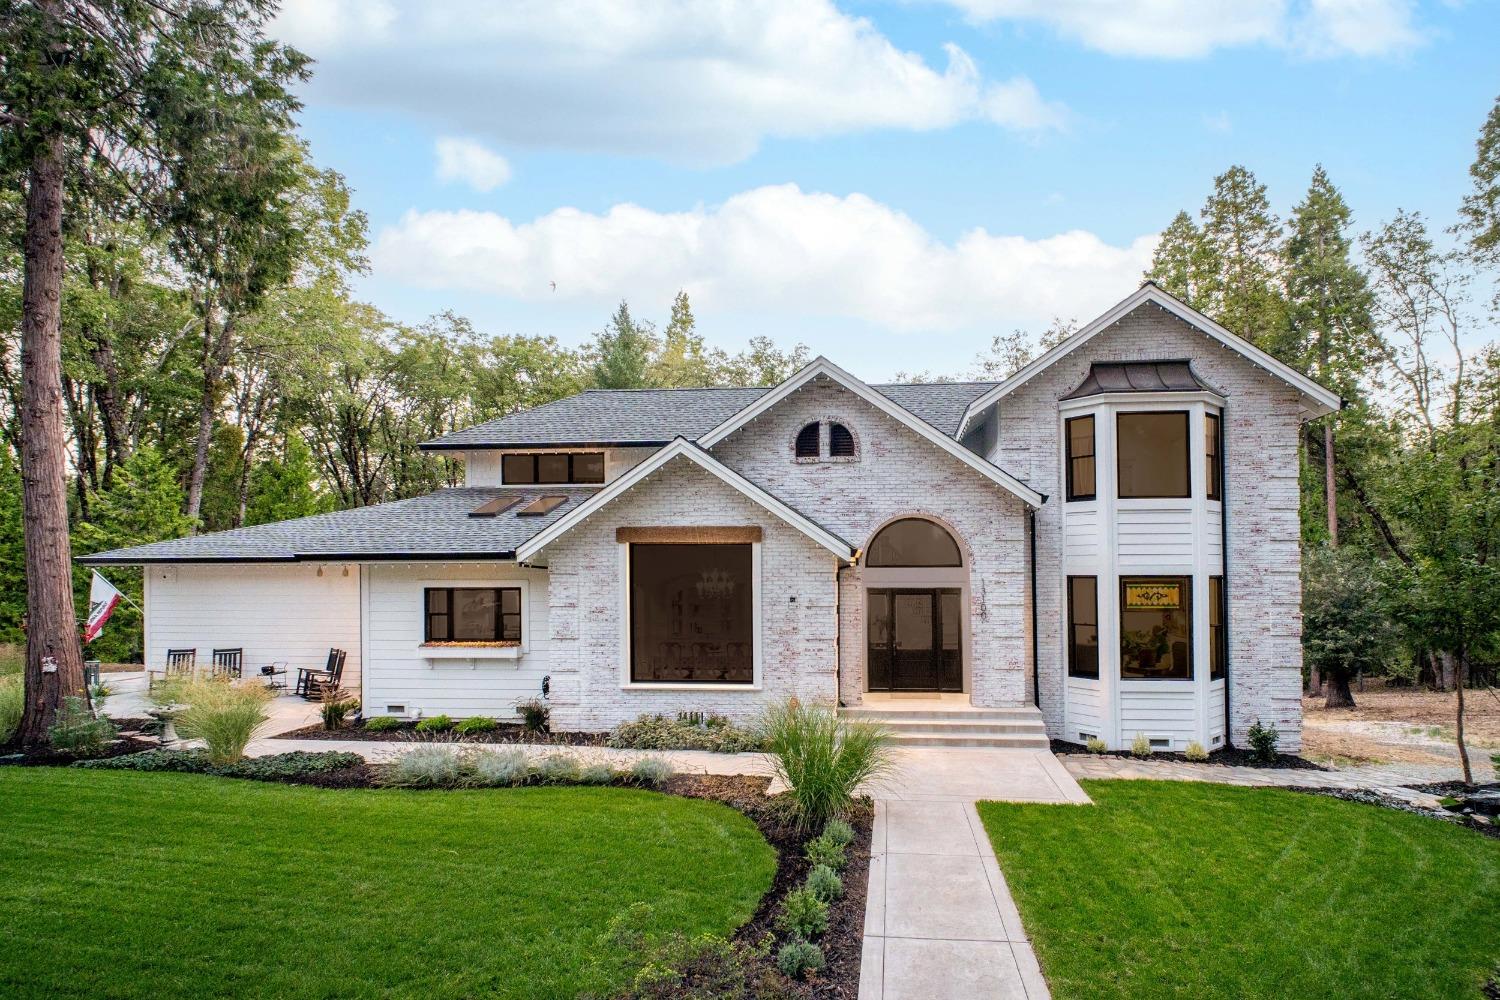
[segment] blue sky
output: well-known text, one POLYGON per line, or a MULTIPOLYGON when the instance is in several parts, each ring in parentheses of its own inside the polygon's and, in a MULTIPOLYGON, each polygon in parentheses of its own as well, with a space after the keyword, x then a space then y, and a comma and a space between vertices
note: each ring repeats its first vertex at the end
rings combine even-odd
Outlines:
POLYGON ((1252 168, 1285 216, 1320 161, 1345 193, 1363 230, 1407 207, 1447 225, 1466 187, 1477 129, 1500 90, 1500 4, 1492 0, 951 0, 929 3, 836 4, 831 1, 482 3, 477 0, 291 0, 272 30, 318 59, 302 124, 317 161, 345 173, 371 223, 373 266, 358 293, 404 322, 452 307, 489 333, 542 333, 576 345, 601 326, 618 299, 660 321, 676 288, 687 288, 708 341, 735 351, 753 334, 802 343, 873 380, 903 371, 962 372, 995 332, 1042 329, 1053 317, 1085 321, 1135 287, 1155 235, 1179 208, 1198 209, 1215 174, 1236 161, 1252 168))

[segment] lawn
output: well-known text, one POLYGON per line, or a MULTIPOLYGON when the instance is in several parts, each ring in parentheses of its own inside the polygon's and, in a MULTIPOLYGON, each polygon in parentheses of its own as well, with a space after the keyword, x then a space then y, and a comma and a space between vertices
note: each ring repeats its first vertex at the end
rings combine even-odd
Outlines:
POLYGON ((1095 807, 1071 807, 982 803, 978 807, 1055 997, 1232 997, 1236 998, 1399 997, 1477 998, 1500 958, 1500 842, 1441 822, 1377 807, 1285 791, 1180 782, 1083 781, 1095 807))
POLYGON ((615 788, 538 788, 445 792, 326 790, 191 775, 0 768, 0 907, 4 929, 0 958, 0 994, 9 997, 470 997, 568 997, 618 986, 638 958, 600 944, 612 919, 640 901, 651 905, 651 927, 726 935, 749 918, 774 877, 775 854, 748 818, 720 804, 615 788))

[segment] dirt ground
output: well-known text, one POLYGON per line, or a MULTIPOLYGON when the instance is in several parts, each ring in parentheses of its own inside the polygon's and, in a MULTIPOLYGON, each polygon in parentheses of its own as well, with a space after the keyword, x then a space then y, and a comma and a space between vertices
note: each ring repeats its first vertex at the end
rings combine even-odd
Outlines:
MULTIPOLYGON (((1355 709, 1325 710, 1322 696, 1304 697, 1304 754, 1312 758, 1362 762, 1434 763, 1453 759, 1456 693, 1406 688, 1386 689, 1382 682, 1367 682, 1365 691, 1354 690, 1355 709)), ((1465 729, 1471 755, 1480 755, 1500 748, 1500 689, 1478 689, 1465 691, 1465 729)))

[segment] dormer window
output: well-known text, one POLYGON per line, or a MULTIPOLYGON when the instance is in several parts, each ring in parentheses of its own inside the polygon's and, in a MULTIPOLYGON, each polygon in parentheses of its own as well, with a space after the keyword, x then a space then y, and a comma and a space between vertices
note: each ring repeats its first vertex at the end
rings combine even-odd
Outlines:
POLYGON ((835 458, 851 458, 855 456, 856 452, 855 440, 851 431, 843 424, 835 422, 830 424, 829 439, 829 456, 835 458))
POLYGON ((502 480, 505 485, 568 484, 602 484, 605 479, 605 457, 603 452, 578 452, 574 453, 539 453, 507 454, 502 457, 502 480))
POLYGON ((795 441, 795 456, 800 459, 817 459, 820 454, 820 438, 821 426, 820 422, 813 422, 806 425, 798 434, 795 441))

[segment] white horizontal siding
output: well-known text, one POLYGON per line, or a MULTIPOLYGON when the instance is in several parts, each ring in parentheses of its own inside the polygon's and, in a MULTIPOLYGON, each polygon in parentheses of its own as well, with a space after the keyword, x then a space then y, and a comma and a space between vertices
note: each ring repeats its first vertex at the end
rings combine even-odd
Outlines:
POLYGON ((1197 738, 1196 714, 1197 696, 1190 684, 1177 685, 1170 682, 1147 682, 1138 686, 1124 682, 1120 691, 1120 737, 1122 746, 1129 746, 1139 732, 1151 738, 1168 738, 1172 741, 1170 750, 1183 750, 1190 741, 1197 738))
POLYGON ((1081 739, 1083 733, 1103 736, 1104 703, 1100 681, 1082 678, 1068 677, 1067 682, 1067 695, 1066 736, 1072 739, 1081 739))
POLYGON ((1064 552, 1067 569, 1070 573, 1087 570, 1097 573, 1102 549, 1099 511, 1094 503, 1069 505, 1065 515, 1064 552))
POLYGON ((359 600, 359 568, 333 564, 320 567, 312 564, 185 565, 146 567, 146 661, 149 667, 163 665, 168 648, 196 648, 198 663, 209 664, 212 649, 242 647, 244 676, 257 674, 261 666, 282 660, 289 664, 288 682, 294 684, 298 668, 324 668, 331 646, 347 650, 343 686, 357 691, 360 677, 359 600))
POLYGON ((1206 509, 1205 532, 1205 551, 1211 573, 1216 575, 1222 572, 1222 555, 1223 545, 1221 508, 1215 504, 1209 504, 1206 509))
POLYGON ((516 703, 541 694, 542 678, 547 675, 549 658, 548 589, 546 571, 500 563, 467 565, 388 564, 366 566, 367 610, 366 637, 368 661, 364 695, 366 716, 387 714, 387 706, 401 705, 405 715, 514 718, 516 703), (525 652, 518 660, 428 660, 422 656, 424 586, 451 581, 502 584, 510 580, 527 582, 526 613, 522 623, 525 652))
POLYGON ((1207 720, 1210 739, 1210 749, 1223 743, 1225 732, 1225 680, 1216 680, 1209 683, 1208 707, 1209 716, 1207 720))
POLYGON ((1191 573, 1193 566, 1193 533, 1191 508, 1186 504, 1180 507, 1121 508, 1117 512, 1117 547, 1119 568, 1123 572, 1159 572, 1177 570, 1191 573))

